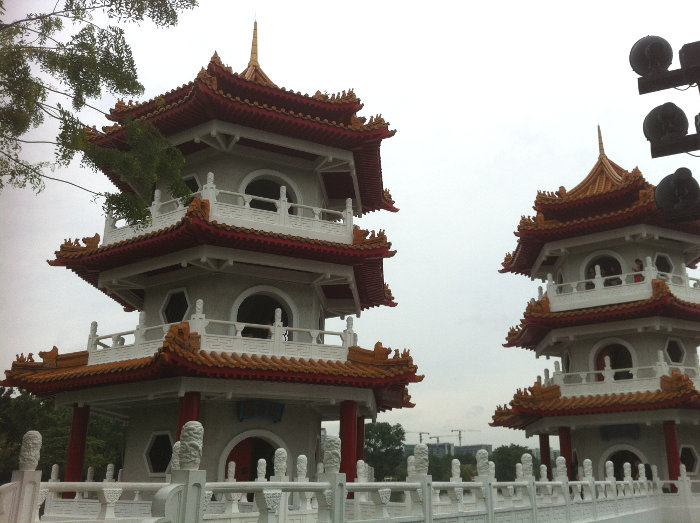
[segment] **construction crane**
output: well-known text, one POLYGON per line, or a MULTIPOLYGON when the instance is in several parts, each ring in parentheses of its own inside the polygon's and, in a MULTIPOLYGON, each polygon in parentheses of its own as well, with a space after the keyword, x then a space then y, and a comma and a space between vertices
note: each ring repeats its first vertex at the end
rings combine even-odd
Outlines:
POLYGON ((439 444, 440 444, 440 438, 450 437, 454 437, 454 435, 450 434, 449 435, 445 434, 446 435, 442 435, 430 436, 429 439, 436 439, 436 443, 439 444))
POLYGON ((415 433, 419 435, 419 443, 423 444, 422 443, 424 433, 425 435, 429 435, 429 432, 419 431, 406 431, 406 433, 415 433))
POLYGON ((457 432, 458 434, 458 439, 460 448, 462 445, 462 433, 465 432, 481 432, 481 430, 479 429, 451 429, 451 432, 457 432))

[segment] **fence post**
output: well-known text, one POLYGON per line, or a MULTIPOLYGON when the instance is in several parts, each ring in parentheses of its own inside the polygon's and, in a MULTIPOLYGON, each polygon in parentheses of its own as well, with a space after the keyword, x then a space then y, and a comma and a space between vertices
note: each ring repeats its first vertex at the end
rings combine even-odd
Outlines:
POLYGON ((341 454, 340 453, 341 445, 340 438, 333 436, 326 439, 324 455, 324 472, 318 475, 318 482, 328 482, 330 488, 317 496, 318 506, 318 523, 328 523, 343 522, 345 519, 345 501, 347 496, 346 485, 346 477, 344 473, 340 473, 341 454))
POLYGON ((19 458, 19 470, 12 471, 11 482, 18 484, 9 509, 9 521, 13 523, 34 523, 35 516, 38 512, 39 504, 43 496, 40 492, 41 472, 36 470, 40 455, 42 440, 40 432, 31 430, 23 435, 19 458))

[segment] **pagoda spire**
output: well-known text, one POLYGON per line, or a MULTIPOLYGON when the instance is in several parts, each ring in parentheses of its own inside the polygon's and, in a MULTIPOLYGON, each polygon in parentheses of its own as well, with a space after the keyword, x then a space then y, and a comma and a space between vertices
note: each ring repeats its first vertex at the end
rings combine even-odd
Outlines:
POLYGON ((599 153, 599 159, 605 158, 606 156, 603 143, 602 134, 601 129, 599 124, 597 127, 598 133, 599 153))
POLYGON ((277 86, 264 72, 261 68, 258 59, 257 27, 257 19, 254 23, 254 28, 251 49, 250 59, 247 68, 239 74, 240 76, 246 79, 268 87, 278 88, 277 86))
POLYGON ((257 33, 257 19, 254 22, 254 28, 252 40, 251 49, 250 59, 248 65, 249 67, 254 66, 258 66, 259 68, 258 56, 257 33))

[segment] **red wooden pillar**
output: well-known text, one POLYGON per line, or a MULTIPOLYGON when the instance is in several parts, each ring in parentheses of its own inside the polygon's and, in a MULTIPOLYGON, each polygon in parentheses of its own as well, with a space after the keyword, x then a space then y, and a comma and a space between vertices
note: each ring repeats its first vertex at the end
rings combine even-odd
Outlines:
POLYGON ((571 435, 571 431, 569 427, 559 427, 559 432, 560 454, 564 457, 566 461, 567 473, 567 477, 571 479, 572 456, 571 435))
POLYGON ((346 474, 346 480, 349 482, 354 481, 356 477, 356 472, 357 432, 358 410, 356 401, 341 401, 340 408, 340 428, 341 450, 341 459, 340 472, 346 474))
MULTIPOLYGON (((89 405, 79 406, 74 403, 71 428, 69 438, 65 470, 65 482, 78 482, 82 481, 82 474, 84 466, 84 462, 87 432, 90 409, 89 405)), ((71 499, 75 497, 75 492, 64 493, 64 498, 71 499)))
POLYGON ((664 421, 663 423, 667 460, 669 480, 677 480, 680 475, 680 458, 676 424, 674 421, 664 421))
POLYGON ((179 408, 177 434, 176 438, 179 441, 182 428, 188 421, 199 421, 201 393, 196 391, 188 391, 179 401, 179 408))
POLYGON ((365 454, 365 417, 360 415, 357 419, 357 437, 356 460, 364 460, 365 454))
POLYGON ((552 479, 551 458, 551 452, 550 448, 549 435, 545 433, 546 434, 539 434, 540 461, 541 464, 546 465, 548 478, 551 480, 552 479))

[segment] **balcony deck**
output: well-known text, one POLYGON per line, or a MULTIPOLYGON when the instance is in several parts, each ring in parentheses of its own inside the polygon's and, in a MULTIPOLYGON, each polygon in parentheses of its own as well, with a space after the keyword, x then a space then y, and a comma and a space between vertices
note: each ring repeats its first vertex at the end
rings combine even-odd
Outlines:
MULTIPOLYGON (((210 220, 229 225, 308 238, 350 244, 353 240, 353 224, 352 201, 347 199, 345 210, 341 211, 293 203, 289 202, 286 197, 286 188, 282 186, 278 200, 218 189, 215 186, 213 173, 208 173, 207 184, 194 195, 210 202, 210 220)), ((114 219, 108 215, 106 219, 102 245, 108 245, 123 241, 174 225, 185 216, 186 208, 180 200, 161 201, 161 191, 156 190, 153 203, 150 207, 151 223, 147 227, 117 226, 114 219)))
MULTIPOLYGON (((349 347, 357 343, 357 338, 352 328, 352 317, 347 317, 346 322, 347 328, 341 332, 296 328, 282 325, 280 308, 276 310, 275 321, 272 325, 266 325, 210 319, 200 312, 196 312, 188 321, 191 331, 201 335, 201 349, 229 354, 235 353, 239 354, 260 355, 333 361, 347 361, 349 347), (257 333, 256 337, 248 333, 257 333)), ((162 346, 166 334, 172 324, 165 324, 145 327, 143 314, 138 326, 133 330, 103 335, 97 335, 97 322, 92 322, 88 345, 88 365, 107 363, 151 356, 162 346)), ((202 302, 198 299, 197 310, 202 311, 202 302)))
POLYGON ((674 295, 678 298, 688 302, 700 304, 700 279, 687 276, 683 267, 683 274, 676 274, 660 272, 649 263, 642 272, 635 272, 603 277, 598 270, 595 278, 572 282, 554 283, 548 274, 547 293, 551 311, 555 312, 608 305, 648 299, 652 297, 652 280, 660 280, 665 281, 674 295))

